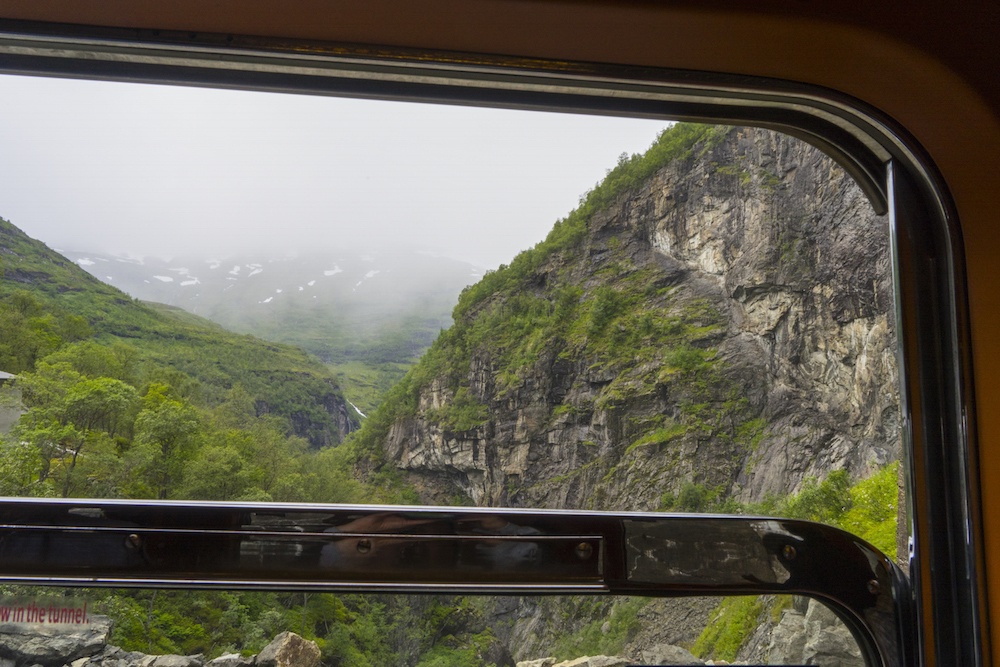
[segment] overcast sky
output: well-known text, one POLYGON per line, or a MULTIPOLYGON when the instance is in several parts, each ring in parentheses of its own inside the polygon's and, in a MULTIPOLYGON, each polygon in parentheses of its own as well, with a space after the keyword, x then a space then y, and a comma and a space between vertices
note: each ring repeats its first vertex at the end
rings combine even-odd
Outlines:
POLYGON ((493 268, 543 239, 555 221, 568 213, 623 152, 643 152, 666 125, 664 121, 637 120, 160 86, 0 76, 0 216, 54 248, 162 256, 216 256, 248 251, 285 252, 393 242, 493 268))

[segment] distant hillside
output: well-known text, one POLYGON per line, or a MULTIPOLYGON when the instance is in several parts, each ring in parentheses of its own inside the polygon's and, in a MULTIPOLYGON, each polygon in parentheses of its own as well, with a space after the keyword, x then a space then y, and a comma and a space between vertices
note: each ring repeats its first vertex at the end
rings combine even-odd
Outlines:
POLYGON ((206 258, 139 259, 78 251, 64 251, 65 255, 95 277, 139 299, 173 305, 215 321, 229 329, 303 347, 335 367, 351 400, 366 412, 374 408, 380 395, 411 366, 441 331, 451 325, 451 310, 462 288, 480 278, 481 271, 468 263, 402 250, 379 250, 366 253, 345 251, 335 253, 305 254, 296 257, 236 256, 222 260, 206 258))
POLYGON ((177 309, 144 304, 92 277, 71 261, 28 236, 6 220, 0 222, 0 370, 17 373, 34 368, 35 362, 67 343, 92 339, 106 344, 115 341, 127 343, 138 355, 135 363, 153 368, 168 368, 187 376, 188 390, 208 405, 220 403, 234 386, 239 385, 253 397, 257 412, 287 418, 294 433, 318 447, 336 444, 360 423, 356 412, 344 400, 332 371, 300 349, 225 331, 222 327, 177 309))

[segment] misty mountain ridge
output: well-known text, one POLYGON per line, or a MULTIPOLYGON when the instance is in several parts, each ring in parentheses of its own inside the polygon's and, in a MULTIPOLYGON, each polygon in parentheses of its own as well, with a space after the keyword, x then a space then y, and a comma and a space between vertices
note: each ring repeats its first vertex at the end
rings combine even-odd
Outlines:
POLYGON ((235 254, 224 259, 208 257, 140 258, 90 251, 61 251, 63 255, 98 279, 142 300, 168 304, 209 319, 231 330, 302 347, 338 369, 346 391, 364 413, 373 408, 381 395, 426 349, 442 329, 452 326, 451 312, 462 289, 480 279, 484 270, 471 264, 414 250, 384 248, 376 250, 348 250, 306 253, 295 255, 235 254))
POLYGON ((482 277, 483 269, 468 263, 424 253, 397 249, 374 252, 349 251, 275 257, 259 254, 232 255, 223 259, 192 256, 164 259, 149 256, 141 258, 91 251, 59 251, 97 278, 122 290, 136 298, 182 307, 190 312, 211 318, 221 301, 237 300, 244 306, 259 306, 337 302, 343 305, 358 306, 375 302, 387 306, 400 306, 442 292, 455 293, 482 277))

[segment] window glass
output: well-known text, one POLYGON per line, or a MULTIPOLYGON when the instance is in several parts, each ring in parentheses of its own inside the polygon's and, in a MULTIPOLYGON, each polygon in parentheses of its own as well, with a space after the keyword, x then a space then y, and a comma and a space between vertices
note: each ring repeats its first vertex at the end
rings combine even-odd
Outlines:
MULTIPOLYGON (((0 117, 0 218, 0 492, 9 496, 282 502, 373 503, 772 515, 820 521, 853 532, 895 559, 898 543, 900 425, 888 229, 850 178, 816 148, 770 131, 748 128, 8 77, 0 117)), ((271 592, 37 589, 9 586, 0 613, 29 615, 31 609, 66 609, 65 617, 113 618, 109 646, 151 654, 255 654, 286 629, 315 642, 325 664, 493 665, 603 655, 651 665, 701 660, 863 664, 849 631, 822 604, 792 596, 701 598, 368 596, 271 592)))

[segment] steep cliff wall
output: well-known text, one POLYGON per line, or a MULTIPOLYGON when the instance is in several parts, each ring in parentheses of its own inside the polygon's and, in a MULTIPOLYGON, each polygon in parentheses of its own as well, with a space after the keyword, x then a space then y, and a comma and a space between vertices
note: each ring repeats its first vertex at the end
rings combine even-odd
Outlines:
POLYGON ((696 485, 708 499, 749 502, 797 491, 804 481, 841 468, 860 478, 896 457, 899 427, 887 221, 874 215, 859 189, 835 163, 802 142, 764 130, 681 126, 668 130, 646 156, 625 159, 573 214, 558 224, 547 240, 464 293, 455 312, 456 326, 446 332, 396 394, 397 407, 370 425, 388 464, 404 472, 428 502, 451 502, 464 497, 476 504, 642 510, 676 507, 686 488, 696 485))

